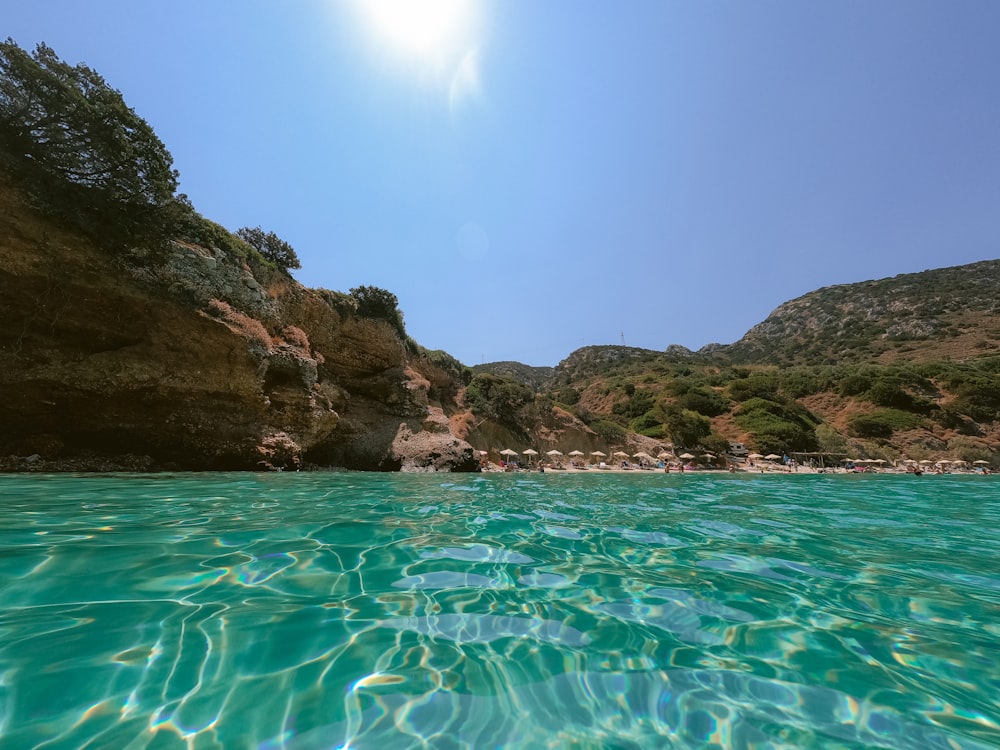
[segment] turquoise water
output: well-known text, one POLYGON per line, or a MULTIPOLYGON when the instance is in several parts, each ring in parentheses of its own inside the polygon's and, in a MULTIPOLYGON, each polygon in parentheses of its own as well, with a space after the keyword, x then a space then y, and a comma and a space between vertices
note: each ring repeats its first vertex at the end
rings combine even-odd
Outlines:
POLYGON ((0 748, 543 748, 911 748, 921 750, 1000 747, 1000 489, 996 477, 569 475, 285 474, 0 476, 0 748))

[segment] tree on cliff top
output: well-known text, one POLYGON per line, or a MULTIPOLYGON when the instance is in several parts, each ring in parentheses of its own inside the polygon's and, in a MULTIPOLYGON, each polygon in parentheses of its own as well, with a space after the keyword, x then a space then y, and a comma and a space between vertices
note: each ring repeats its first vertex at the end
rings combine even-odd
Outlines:
POLYGON ((120 212, 139 219, 135 214, 170 203, 177 188, 177 172, 172 169, 172 157, 149 125, 126 105, 120 93, 110 87, 100 75, 83 64, 72 66, 60 60, 52 49, 40 43, 30 55, 9 38, 0 44, 0 147, 13 168, 32 181, 34 188, 62 186, 57 199, 73 198, 101 208, 116 204, 133 210, 120 212))
POLYGON ((357 304, 357 314, 362 317, 385 320, 391 324, 401 336, 405 337, 405 331, 402 312, 398 308, 398 299, 396 295, 384 289, 373 286, 361 286, 350 289, 350 294, 357 304))
POLYGON ((273 232, 264 232, 259 226, 254 228, 244 227, 239 229, 235 232, 237 236, 259 252, 263 257, 285 270, 302 268, 300 262, 295 251, 290 244, 280 238, 273 232))

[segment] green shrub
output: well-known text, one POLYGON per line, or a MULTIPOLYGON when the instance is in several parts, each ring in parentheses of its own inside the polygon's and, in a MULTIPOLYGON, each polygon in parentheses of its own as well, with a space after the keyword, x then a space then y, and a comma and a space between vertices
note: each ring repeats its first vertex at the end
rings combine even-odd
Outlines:
POLYGON ((718 416, 727 412, 731 407, 729 400, 710 388, 704 387, 698 387, 689 390, 677 399, 677 403, 681 408, 690 410, 709 417, 718 416))
POLYGON ((853 415, 848 421, 848 428, 854 436, 865 438, 889 439, 895 431, 913 429, 923 426, 923 420, 918 415, 895 409, 885 409, 876 412, 853 415))
POLYGON ((612 413, 627 419, 632 419, 641 416, 653 408, 655 399, 651 392, 647 390, 633 390, 633 395, 626 400, 615 404, 612 408, 612 413))
POLYGON ((594 421, 589 425, 601 439, 610 444, 619 444, 623 443, 626 436, 626 431, 620 425, 607 420, 599 419, 594 421))
POLYGON ((236 231, 235 235, 252 247, 264 258, 283 270, 300 268, 301 265, 296 253, 290 244, 278 237, 273 231, 265 232, 259 226, 254 228, 242 227, 236 231))
POLYGON ((711 428, 711 423, 709 418, 696 412, 674 405, 657 409, 666 433, 675 445, 696 446, 702 439, 710 434, 711 428))
POLYGON ((556 401, 563 404, 570 406, 576 405, 580 399, 580 392, 575 388, 568 386, 564 386, 564 387, 557 389, 554 395, 556 401))
POLYGON ((773 400, 778 397, 778 381, 773 375, 765 374, 757 374, 744 379, 739 379, 731 382, 727 388, 729 397, 736 402, 743 402, 753 398, 761 398, 773 400))
POLYGON ((465 400, 470 409, 477 414, 510 426, 517 426, 520 409, 534 401, 534 393, 530 388, 509 378, 479 372, 472 377, 466 389, 465 400))
POLYGON ((357 314, 362 317, 388 321, 397 331, 401 337, 405 337, 403 314, 398 308, 398 299, 396 295, 384 289, 373 286, 360 286, 351 289, 350 293, 357 303, 357 314))
POLYGON ((816 446, 815 428, 817 421, 806 409, 796 402, 782 402, 761 398, 753 398, 741 404, 735 415, 736 423, 751 435, 751 443, 761 452, 812 451, 816 446))

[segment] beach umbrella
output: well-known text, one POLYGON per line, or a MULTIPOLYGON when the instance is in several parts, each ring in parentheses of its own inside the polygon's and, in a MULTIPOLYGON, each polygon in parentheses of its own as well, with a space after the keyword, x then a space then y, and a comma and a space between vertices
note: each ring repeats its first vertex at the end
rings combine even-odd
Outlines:
POLYGON ((925 465, 929 465, 933 463, 931 460, 926 459, 924 460, 919 461, 920 464, 925 465))
POLYGON ((551 457, 560 456, 564 455, 560 452, 561 451, 556 450, 550 450, 545 454, 551 457))
POLYGON ((707 453, 701 456, 701 458, 710 459, 716 458, 715 454, 707 453))
POLYGON ((532 456, 538 455, 537 451, 529 448, 522 452, 523 455, 532 456))
POLYGON ((688 453, 683 453, 678 456, 679 458, 684 459, 693 459, 694 457, 692 454, 688 453))
POLYGON ((981 465, 988 465, 990 461, 982 460, 977 460, 972 462, 974 463, 972 464, 981 465))
POLYGON ((613 453, 614 458, 615 457, 624 458, 629 458, 628 454, 622 451, 617 451, 613 453))
POLYGON ((781 456, 772 453, 765 456, 763 457, 767 460, 777 460, 781 458, 781 456))
POLYGON ((500 455, 510 457, 519 455, 518 452, 508 448, 500 451, 500 455))
POLYGON ((658 459, 666 459, 672 457, 672 456, 673 455, 666 451, 661 451, 657 456, 658 459))
POLYGON ((757 453, 752 453, 747 456, 748 459, 755 459, 753 460, 759 459, 765 457, 761 454, 757 453))
POLYGON ((570 451, 567 455, 575 457, 582 456, 585 454, 581 451, 577 450, 570 451))

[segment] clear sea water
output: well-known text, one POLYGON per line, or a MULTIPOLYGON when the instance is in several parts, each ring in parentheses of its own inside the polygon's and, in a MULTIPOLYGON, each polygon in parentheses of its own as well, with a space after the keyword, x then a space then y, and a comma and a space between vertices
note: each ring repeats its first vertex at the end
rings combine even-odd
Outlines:
POLYGON ((0 748, 11 748, 529 748, 901 748, 945 750, 1000 747, 1000 485, 996 477, 912 476, 481 475, 287 474, 0 476, 0 748))

